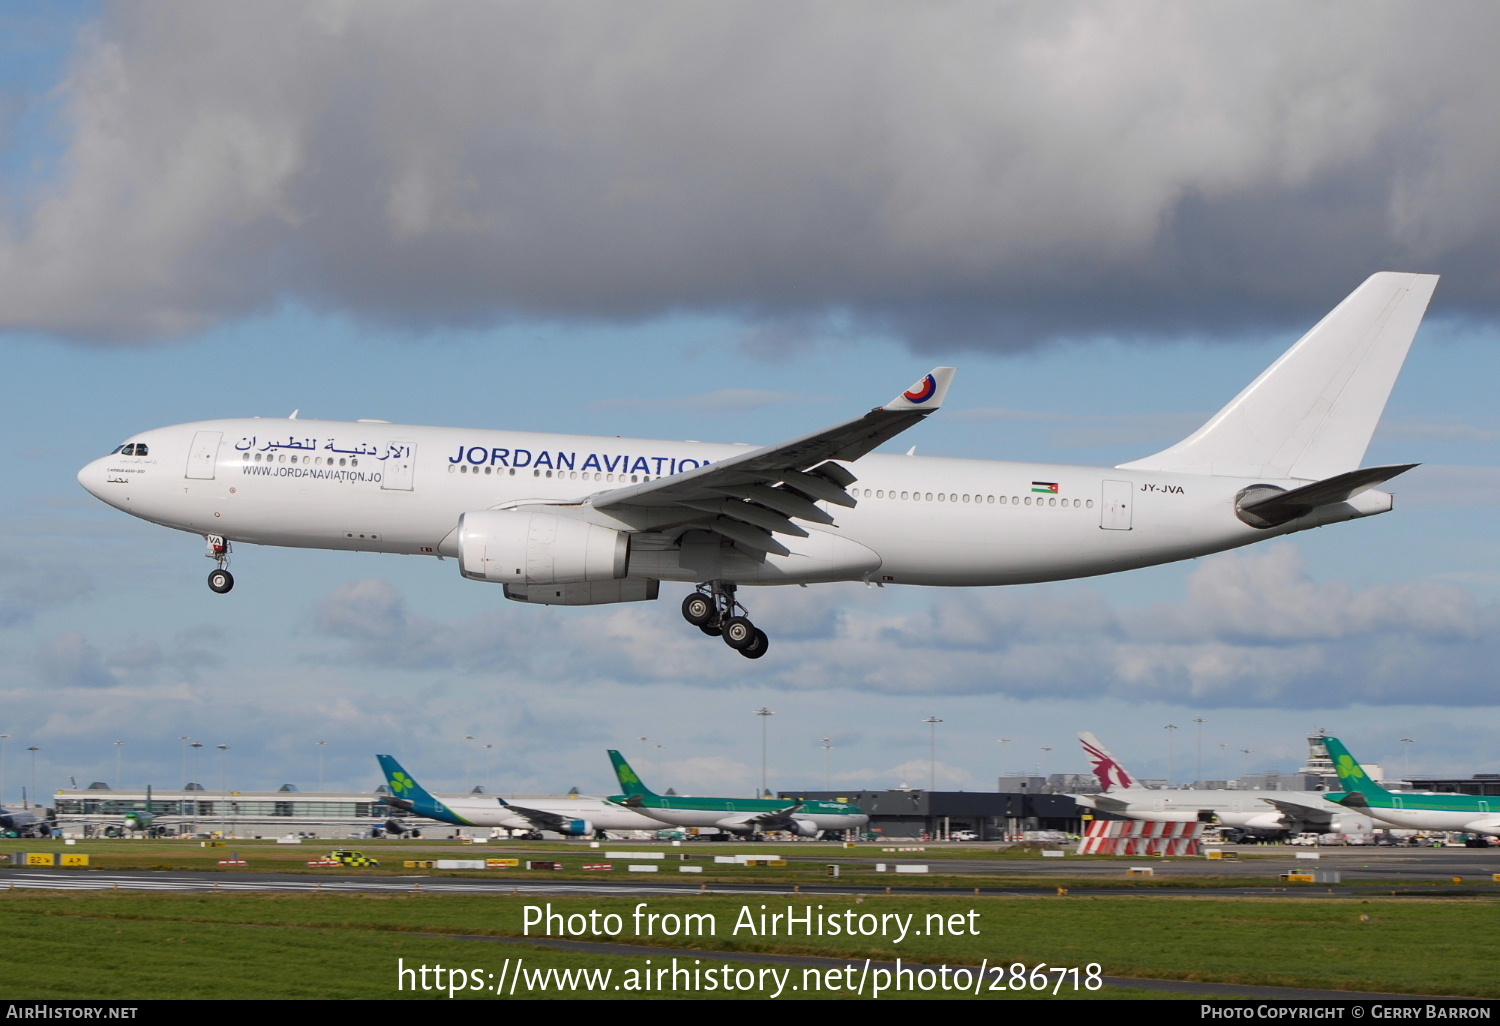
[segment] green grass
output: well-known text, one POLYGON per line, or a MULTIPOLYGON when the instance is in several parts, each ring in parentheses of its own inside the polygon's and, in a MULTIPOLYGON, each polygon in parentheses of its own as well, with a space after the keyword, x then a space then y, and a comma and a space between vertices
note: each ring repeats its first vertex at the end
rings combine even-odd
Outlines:
POLYGON ((639 956, 571 955, 454 939, 442 935, 521 936, 525 906, 550 904, 556 913, 614 912, 622 916, 623 934, 607 940, 734 952, 774 952, 980 965, 1019 962, 1081 967, 1097 961, 1108 975, 1475 997, 1500 997, 1491 955, 1500 939, 1492 902, 1467 900, 1245 899, 1128 897, 966 898, 919 896, 730 898, 715 895, 647 898, 317 894, 283 895, 17 891, 0 891, 0 934, 7 938, 7 966, 0 997, 392 997, 395 993, 395 959, 497 971, 501 961, 524 954, 535 965, 641 967, 639 956), (910 915, 919 930, 930 913, 946 916, 977 910, 978 936, 909 936, 902 944, 879 938, 755 936, 732 930, 744 907, 758 915, 762 903, 770 912, 821 904, 824 911, 910 915), (649 912, 712 913, 718 926, 712 937, 637 936, 631 914, 643 899, 649 912))
MULTIPOLYGON (((808 886, 832 883, 825 866, 835 862, 841 865, 840 886, 898 888, 970 887, 1029 890, 1062 886, 1071 890, 1126 887, 1147 892, 1159 889, 1279 886, 1274 874, 1255 877, 1199 873, 1204 861, 1180 859, 1153 862, 1167 870, 1160 876, 1126 878, 1125 867, 1141 863, 1140 857, 1088 856, 1049 861, 1047 874, 1011 874, 944 869, 944 860, 993 861, 997 867, 1015 861, 1041 861, 1036 853, 981 845, 937 849, 919 853, 884 853, 879 844, 863 844, 853 849, 821 844, 686 844, 679 847, 642 842, 610 842, 596 849, 563 842, 473 845, 435 839, 419 841, 322 842, 280 846, 273 841, 232 841, 211 849, 189 840, 89 840, 68 847, 59 841, 0 841, 0 858, 12 851, 63 852, 89 855, 90 868, 104 870, 177 870, 395 876, 417 873, 434 876, 481 876, 492 879, 519 874, 534 882, 537 875, 524 869, 466 870, 411 870, 401 864, 408 860, 510 858, 562 861, 564 870, 546 872, 550 880, 596 879, 601 873, 581 870, 582 864, 602 861, 609 850, 656 850, 668 855, 657 864, 659 880, 708 884, 765 883, 808 886), (377 868, 308 868, 306 862, 338 847, 352 847, 381 861, 377 868), (715 865, 711 856, 732 854, 803 858, 782 868, 715 865), (873 865, 898 859, 928 861, 932 870, 927 874, 876 873, 873 865), (1082 864, 1118 866, 1118 875, 1069 876, 1069 869, 1082 864), (217 861, 239 853, 249 864, 242 867, 219 867, 217 861), (682 854, 703 873, 689 876, 677 872, 682 854), (1166 867, 1192 861, 1193 875, 1173 873, 1166 867)), ((1451 886, 1433 881, 1397 881, 1400 888, 1451 886)), ((1367 880, 1355 886, 1389 890, 1391 885, 1367 880)), ((613 877, 626 875, 622 861, 617 859, 613 877)))

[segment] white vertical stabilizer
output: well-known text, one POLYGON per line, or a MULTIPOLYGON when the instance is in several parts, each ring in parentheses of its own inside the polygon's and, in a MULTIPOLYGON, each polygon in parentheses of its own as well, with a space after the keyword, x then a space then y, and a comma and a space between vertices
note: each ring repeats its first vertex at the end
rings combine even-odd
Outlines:
POLYGON ((1438 280, 1438 275, 1380 271, 1370 277, 1226 406, 1190 437, 1153 456, 1119 465, 1126 468, 1245 477, 1321 480, 1359 467, 1438 280))
POLYGON ((1085 731, 1078 734, 1103 792, 1120 789, 1127 789, 1137 786, 1137 781, 1113 756, 1094 734, 1085 731))

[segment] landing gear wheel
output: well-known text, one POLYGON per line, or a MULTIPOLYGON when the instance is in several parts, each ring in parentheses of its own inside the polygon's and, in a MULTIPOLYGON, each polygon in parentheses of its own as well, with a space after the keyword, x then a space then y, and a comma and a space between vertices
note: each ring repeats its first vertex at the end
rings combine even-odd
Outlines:
POLYGON ((741 616, 733 616, 723 622, 723 639, 732 649, 743 650, 753 642, 755 633, 757 629, 747 617, 741 616))
POLYGON ((208 584, 211 590, 216 593, 223 594, 228 592, 234 587, 234 580, 232 574, 226 569, 217 569, 208 576, 208 584))
POLYGON ((701 627, 713 620, 717 611, 711 596, 699 592, 688 596, 682 604, 682 614, 685 620, 691 624, 701 627))
POLYGON ((768 648, 768 637, 762 629, 754 629, 752 641, 747 645, 739 649, 741 655, 750 659, 757 659, 763 656, 768 648))

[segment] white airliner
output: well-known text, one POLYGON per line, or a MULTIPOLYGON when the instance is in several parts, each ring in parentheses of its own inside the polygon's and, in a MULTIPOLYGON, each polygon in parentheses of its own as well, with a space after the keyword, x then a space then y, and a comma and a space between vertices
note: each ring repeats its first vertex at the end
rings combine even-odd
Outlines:
POLYGON ((640 812, 622 807, 603 798, 584 796, 514 798, 510 800, 492 795, 439 799, 432 795, 409 775, 394 757, 380 753, 377 758, 386 777, 389 793, 384 799, 385 804, 397 810, 460 826, 497 827, 529 833, 549 831, 572 837, 591 837, 609 831, 660 831, 661 822, 640 812))
POLYGON ((765 653, 768 641, 737 600, 737 587, 842 581, 943 586, 997 586, 1092 576, 1186 559, 1392 509, 1392 495, 1374 488, 1416 464, 1360 468, 1363 456, 1437 281, 1436 275, 1384 272, 1374 274, 1196 433, 1158 454, 1110 468, 871 454, 875 448, 939 409, 955 371, 939 366, 887 404, 839 425, 766 447, 395 425, 380 421, 215 420, 144 431, 82 469, 78 479, 91 494, 134 516, 205 537, 217 567, 208 578, 214 592, 229 592, 232 542, 457 557, 464 578, 503 584, 505 597, 521 602, 582 605, 656 599, 661 580, 696 584, 682 606, 687 620, 753 659, 765 653))
POLYGON ((1098 794, 1070 796, 1085 807, 1141 821, 1179 823, 1206 822, 1248 831, 1258 835, 1306 832, 1367 835, 1386 826, 1361 812, 1331 805, 1326 792, 1153 788, 1142 787, 1091 732, 1079 732, 1079 738, 1103 790, 1098 794))

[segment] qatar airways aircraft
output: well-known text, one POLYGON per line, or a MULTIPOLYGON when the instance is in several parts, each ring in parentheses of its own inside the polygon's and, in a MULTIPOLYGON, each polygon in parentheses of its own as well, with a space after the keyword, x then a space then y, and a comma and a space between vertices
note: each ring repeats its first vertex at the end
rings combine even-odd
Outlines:
POLYGON ((1143 787, 1091 732, 1080 732, 1078 736, 1100 782, 1100 793, 1070 796, 1084 807, 1146 822, 1190 823, 1194 822, 1217 823, 1258 835, 1307 832, 1367 835, 1386 827, 1359 809, 1334 807, 1328 802, 1328 792, 1155 788, 1143 787))
POLYGON ((1436 275, 1375 273, 1197 432, 1158 454, 1109 468, 875 454, 873 450, 940 409, 955 371, 940 366, 883 406, 833 427, 764 447, 352 422, 240 418, 185 424, 140 432, 78 473, 87 491, 133 516, 204 537, 216 565, 208 585, 221 594, 234 586, 228 567, 233 542, 455 557, 465 579, 502 584, 506 598, 526 603, 583 605, 656 599, 661 580, 694 584, 681 609, 687 621, 753 659, 766 653, 767 639, 738 600, 738 587, 860 580, 876 585, 993 586, 1087 577, 1186 559, 1392 509, 1392 496, 1375 488, 1416 464, 1360 468, 1363 456, 1437 281, 1436 275))

